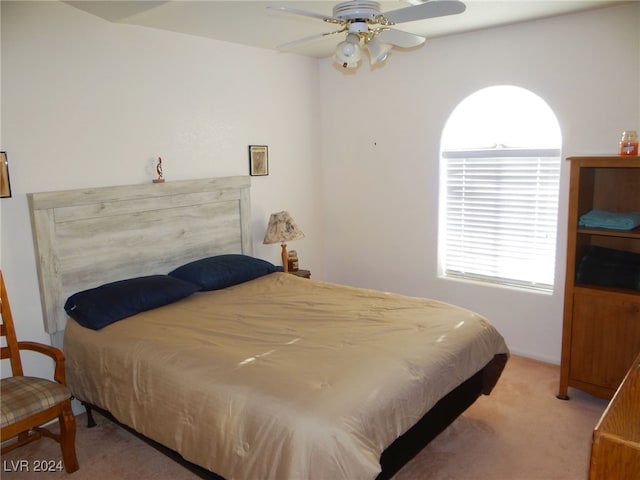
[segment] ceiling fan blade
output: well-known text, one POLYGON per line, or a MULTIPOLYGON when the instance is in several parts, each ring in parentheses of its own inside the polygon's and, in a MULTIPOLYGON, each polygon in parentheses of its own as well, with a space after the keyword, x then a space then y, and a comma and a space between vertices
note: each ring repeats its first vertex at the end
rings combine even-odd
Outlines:
POLYGON ((336 23, 341 24, 345 22, 338 18, 317 13, 286 6, 268 6, 267 9, 273 10, 305 16, 319 19, 329 23, 336 23))
POLYGON ((345 32, 347 28, 344 28, 336 31, 317 34, 282 44, 275 47, 280 50, 285 50, 307 42, 311 41, 325 37, 334 35, 345 32))
POLYGON ((458 0, 431 0, 424 3, 383 13, 383 16, 396 24, 406 22, 457 14, 464 12, 466 8, 465 4, 458 0))
POLYGON ((391 44, 403 48, 411 48, 420 45, 426 41, 424 37, 400 30, 390 29, 385 29, 376 35, 376 38, 385 43, 391 44))

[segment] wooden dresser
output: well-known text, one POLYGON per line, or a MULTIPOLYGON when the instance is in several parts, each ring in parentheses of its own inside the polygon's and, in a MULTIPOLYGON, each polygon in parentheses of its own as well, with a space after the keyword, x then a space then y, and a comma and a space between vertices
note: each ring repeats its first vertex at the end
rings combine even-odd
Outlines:
POLYGON ((640 478, 640 355, 638 355, 628 372, 626 376, 598 423, 594 431, 590 467, 590 480, 628 480, 640 478))
POLYGON ((560 386, 558 398, 568 399, 568 387, 574 387, 603 398, 611 398, 622 380, 631 363, 640 350, 640 293, 637 267, 628 258, 637 259, 640 254, 640 227, 630 230, 580 227, 578 222, 581 216, 592 210, 621 213, 640 212, 640 157, 604 156, 600 157, 573 157, 568 159, 571 163, 567 239, 567 254, 560 386))

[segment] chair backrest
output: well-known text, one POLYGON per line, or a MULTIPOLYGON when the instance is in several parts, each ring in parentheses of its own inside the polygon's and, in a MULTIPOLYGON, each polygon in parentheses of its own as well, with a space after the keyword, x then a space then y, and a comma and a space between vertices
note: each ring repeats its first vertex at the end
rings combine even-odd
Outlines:
POLYGON ((4 340, 1 349, 1 359, 10 359, 13 376, 22 376, 23 372, 16 334, 9 302, 2 273, 0 270, 0 308, 2 320, 0 327, 0 334, 4 340))

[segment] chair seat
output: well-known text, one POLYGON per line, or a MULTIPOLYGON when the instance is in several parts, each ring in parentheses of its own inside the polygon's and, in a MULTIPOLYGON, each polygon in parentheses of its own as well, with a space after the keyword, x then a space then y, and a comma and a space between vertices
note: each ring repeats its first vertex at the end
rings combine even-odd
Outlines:
POLYGON ((71 398, 71 393, 67 387, 56 382, 41 378, 22 376, 17 376, 0 379, 1 402, 1 427, 14 423, 71 398))

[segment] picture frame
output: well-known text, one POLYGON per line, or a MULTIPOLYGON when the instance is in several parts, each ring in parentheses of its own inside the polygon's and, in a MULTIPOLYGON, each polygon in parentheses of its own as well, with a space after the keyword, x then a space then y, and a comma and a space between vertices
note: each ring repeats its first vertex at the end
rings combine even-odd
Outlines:
POLYGON ((0 198, 8 198, 12 196, 10 182, 8 164, 8 157, 6 152, 2 151, 0 154, 0 198))
POLYGON ((268 165, 268 146, 264 145, 249 145, 249 168, 251 176, 265 176, 269 174, 268 165))

